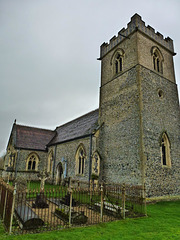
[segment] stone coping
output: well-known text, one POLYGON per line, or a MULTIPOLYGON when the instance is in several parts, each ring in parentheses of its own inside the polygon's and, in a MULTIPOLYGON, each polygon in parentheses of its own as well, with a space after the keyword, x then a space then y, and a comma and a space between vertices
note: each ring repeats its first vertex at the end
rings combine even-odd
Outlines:
POLYGON ((167 196, 160 196, 148 198, 146 198, 146 202, 149 203, 157 202, 164 201, 173 201, 180 200, 180 195, 169 195, 167 196))

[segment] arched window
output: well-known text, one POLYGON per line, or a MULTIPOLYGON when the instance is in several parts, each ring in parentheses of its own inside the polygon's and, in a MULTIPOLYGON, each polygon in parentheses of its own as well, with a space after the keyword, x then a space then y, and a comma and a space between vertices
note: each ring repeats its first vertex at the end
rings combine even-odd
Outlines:
POLYGON ((10 152, 9 157, 8 166, 11 167, 13 167, 15 162, 15 154, 11 153, 10 152))
POLYGON ((163 56, 160 50, 156 47, 152 47, 151 52, 153 59, 153 66, 154 70, 158 72, 163 73, 163 56))
POLYGON ((56 170, 56 185, 60 185, 62 181, 63 171, 63 167, 61 162, 59 163, 58 164, 56 170))
POLYGON ((53 160, 53 151, 50 151, 50 152, 48 156, 48 161, 47 168, 47 172, 51 173, 52 172, 53 160))
POLYGON ((166 133, 163 133, 161 139, 161 157, 162 165, 164 166, 171 167, 170 149, 170 143, 168 137, 166 133))
POLYGON ((111 59, 111 65, 113 65, 113 72, 115 75, 123 71, 123 65, 124 51, 121 49, 117 49, 113 55, 111 59))
POLYGON ((100 170, 100 157, 98 153, 96 151, 93 155, 92 160, 92 174, 95 175, 99 176, 100 170))
POLYGON ((78 148, 77 152, 76 153, 76 174, 80 175, 84 175, 85 166, 85 162, 86 156, 85 150, 83 145, 80 145, 78 148))
POLYGON ((26 170, 32 171, 31 170, 37 171, 38 170, 38 166, 39 158, 37 154, 35 153, 33 153, 29 155, 26 162, 26 170))
POLYGON ((119 54, 118 53, 115 59, 115 73, 117 74, 122 71, 122 56, 119 54))

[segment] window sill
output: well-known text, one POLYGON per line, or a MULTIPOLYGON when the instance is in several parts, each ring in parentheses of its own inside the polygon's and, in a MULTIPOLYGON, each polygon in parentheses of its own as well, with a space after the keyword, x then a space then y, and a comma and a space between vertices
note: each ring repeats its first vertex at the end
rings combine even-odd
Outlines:
POLYGON ((171 166, 166 165, 162 165, 162 168, 167 169, 171 169, 171 166))
POLYGON ((86 175, 82 174, 76 174, 77 177, 84 177, 86 175))

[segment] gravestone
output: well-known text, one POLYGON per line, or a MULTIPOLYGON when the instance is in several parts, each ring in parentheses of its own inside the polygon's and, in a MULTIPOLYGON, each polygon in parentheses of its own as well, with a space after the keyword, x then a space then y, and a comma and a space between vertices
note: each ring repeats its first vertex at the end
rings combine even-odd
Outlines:
POLYGON ((49 206, 47 203, 46 197, 45 197, 43 192, 39 192, 41 193, 36 196, 36 200, 35 203, 32 204, 32 207, 35 208, 48 208, 49 206))
MULTIPOLYGON (((64 196, 66 197, 63 197, 60 201, 60 203, 64 204, 68 206, 70 205, 70 194, 69 193, 64 196)), ((76 201, 72 198, 72 207, 77 206, 78 202, 76 201)))

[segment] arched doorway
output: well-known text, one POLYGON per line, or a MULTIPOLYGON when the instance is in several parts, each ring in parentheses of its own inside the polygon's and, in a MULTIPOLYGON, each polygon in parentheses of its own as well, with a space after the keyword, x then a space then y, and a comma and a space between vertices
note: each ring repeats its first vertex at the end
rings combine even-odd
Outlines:
POLYGON ((61 161, 60 164, 59 162, 57 166, 56 177, 56 185, 60 185, 62 181, 63 169, 61 161))

